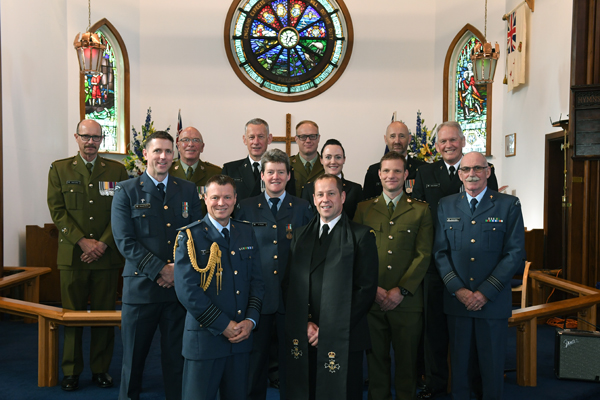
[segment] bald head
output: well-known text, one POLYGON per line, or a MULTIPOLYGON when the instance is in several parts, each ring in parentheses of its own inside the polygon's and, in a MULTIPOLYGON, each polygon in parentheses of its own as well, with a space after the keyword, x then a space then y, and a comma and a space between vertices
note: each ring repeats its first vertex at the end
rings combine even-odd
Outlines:
POLYGON ((180 132, 177 144, 178 152, 179 150, 180 160, 190 166, 194 165, 200 159, 200 155, 204 149, 204 142, 201 134, 195 127, 186 127, 180 132))
POLYGON ((475 197, 484 190, 487 185, 487 180, 490 176, 491 172, 486 159, 480 152, 470 152, 463 156, 460 165, 459 172, 459 176, 464 186, 466 192, 471 196, 475 197))
POLYGON ((398 121, 394 121, 387 127, 385 137, 384 135, 384 140, 390 151, 395 151, 405 156, 407 155, 408 144, 410 143, 411 137, 407 126, 403 123, 398 121))
POLYGON ((93 120, 86 119, 79 122, 76 129, 74 136, 78 144, 80 154, 82 158, 89 162, 93 161, 96 157, 100 146, 102 143, 102 128, 99 123, 93 120))

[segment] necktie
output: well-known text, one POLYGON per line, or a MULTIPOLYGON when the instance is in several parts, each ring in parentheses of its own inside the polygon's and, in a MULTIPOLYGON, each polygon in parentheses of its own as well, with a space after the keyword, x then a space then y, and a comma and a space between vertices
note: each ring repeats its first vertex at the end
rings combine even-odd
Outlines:
POLYGON ((329 226, 328 224, 324 224, 322 228, 321 240, 327 237, 328 235, 329 230, 329 226))
POLYGON ((472 198, 470 202, 470 207, 472 215, 474 213, 478 202, 476 198, 472 198))
POLYGON ((229 230, 227 228, 223 228, 221 232, 223 235, 228 245, 230 243, 230 239, 229 230))
POLYGON ((88 162, 87 164, 86 162, 86 167, 90 175, 91 175, 93 167, 93 164, 88 162))
POLYGON ((188 167, 186 174, 186 180, 190 181, 193 175, 193 169, 192 167, 188 167))
POLYGON ((255 179, 255 181, 259 179, 260 179, 259 163, 258 162, 254 162, 253 165, 253 171, 255 179))
POLYGON ((456 175, 455 171, 456 171, 455 167, 454 166, 450 166, 449 168, 450 174, 450 179, 453 180, 456 175))
POLYGON ((164 202, 165 194, 165 187, 164 183, 159 183, 157 186, 157 188, 162 199, 164 202))
POLYGON ((272 204, 271 209, 271 211, 274 217, 276 217, 278 209, 277 210, 277 206, 280 200, 279 198, 271 198, 270 200, 272 204))
POLYGON ((393 201, 389 201, 387 208, 388 206, 389 217, 391 218, 394 212, 394 205, 393 201))
POLYGON ((310 175, 312 168, 312 164, 310 162, 306 162, 305 166, 306 172, 307 170, 307 175, 310 175))

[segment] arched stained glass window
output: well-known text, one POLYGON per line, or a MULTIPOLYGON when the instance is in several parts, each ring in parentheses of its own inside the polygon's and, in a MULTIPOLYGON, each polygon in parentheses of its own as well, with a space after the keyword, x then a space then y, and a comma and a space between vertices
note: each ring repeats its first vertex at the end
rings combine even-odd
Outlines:
POLYGON ((451 120, 458 122, 461 126, 467 142, 463 152, 477 151, 487 156, 491 155, 491 84, 475 84, 473 69, 473 65, 470 59, 471 51, 477 43, 483 42, 482 34, 468 23, 455 37, 447 52, 444 76, 444 121, 451 120))
POLYGON ((225 42, 227 54, 232 67, 240 79, 252 90, 268 98, 280 101, 300 101, 316 96, 331 86, 339 77, 345 68, 350 58, 353 37, 351 21, 347 9, 341 0, 238 0, 233 2, 227 17, 225 29, 225 42))
POLYGON ((127 54, 120 36, 113 26, 107 20, 103 19, 91 27, 90 31, 97 33, 100 40, 106 46, 101 63, 101 74, 95 76, 90 74, 82 75, 80 84, 81 118, 96 120, 101 126, 105 138, 100 147, 100 152, 116 153, 121 154, 126 153, 129 142, 129 69, 127 54))

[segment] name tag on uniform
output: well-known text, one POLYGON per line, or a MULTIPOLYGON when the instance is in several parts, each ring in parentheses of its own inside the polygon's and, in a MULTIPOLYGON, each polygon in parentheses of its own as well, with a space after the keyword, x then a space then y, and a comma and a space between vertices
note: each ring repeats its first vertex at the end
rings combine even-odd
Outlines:
POLYGON ((81 183, 81 181, 75 180, 69 180, 65 183, 70 184, 75 184, 80 185, 81 183))
POLYGON ((141 204, 135 204, 134 207, 136 209, 147 209, 151 208, 151 204, 149 203, 145 203, 141 204))
POLYGON ((426 188, 438 188, 442 185, 439 183, 435 183, 431 184, 426 184, 426 188))
POLYGON ((459 217, 449 217, 448 219, 447 217, 447 222, 459 222, 461 218, 459 217))
POLYGON ((255 223, 252 223, 252 226, 267 226, 267 224, 263 222, 259 222, 255 223))

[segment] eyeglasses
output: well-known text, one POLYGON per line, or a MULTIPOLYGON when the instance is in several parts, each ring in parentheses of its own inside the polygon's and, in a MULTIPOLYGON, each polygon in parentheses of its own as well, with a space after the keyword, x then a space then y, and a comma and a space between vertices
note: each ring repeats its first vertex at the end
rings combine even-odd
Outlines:
POLYGON ((104 135, 84 135, 78 134, 79 137, 85 142, 87 142, 91 140, 96 143, 98 143, 102 141, 104 137, 104 135))
POLYGON ((299 140, 303 142, 309 139, 313 141, 317 139, 319 135, 320 134, 313 134, 309 135, 296 135, 296 140, 299 140))
POLYGON ((185 144, 189 144, 191 142, 198 144, 202 142, 199 138, 192 138, 194 139, 188 138, 181 138, 183 139, 179 139, 179 141, 185 143, 185 144))
POLYGON ((460 167, 459 170, 460 171, 464 173, 469 173, 472 169, 475 173, 479 173, 483 171, 489 167, 487 166, 478 166, 468 167, 464 166, 466 167, 460 167))

